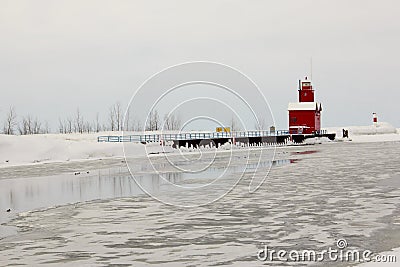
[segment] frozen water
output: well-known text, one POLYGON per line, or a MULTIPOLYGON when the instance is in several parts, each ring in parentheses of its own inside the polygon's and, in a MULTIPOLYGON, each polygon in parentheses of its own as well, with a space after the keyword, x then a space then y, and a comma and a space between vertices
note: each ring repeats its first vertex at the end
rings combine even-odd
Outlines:
MULTIPOLYGON (((0 240, 0 265, 49 265, 81 266, 130 265, 139 266, 151 264, 170 266, 224 265, 237 266, 255 266, 263 264, 257 261, 256 253, 264 243, 275 249, 310 249, 321 250, 334 247, 337 239, 346 238, 350 248, 368 249, 376 253, 400 246, 400 231, 399 219, 400 195, 399 142, 381 143, 330 143, 312 146, 284 147, 278 149, 277 156, 278 161, 261 187, 255 193, 249 193, 249 184, 253 173, 245 172, 237 186, 224 197, 205 206, 184 208, 164 204, 134 189, 136 185, 126 178, 126 170, 116 162, 112 169, 83 175, 64 174, 47 177, 2 179, 0 187, 2 209, 12 204, 17 211, 31 210, 44 207, 45 209, 22 213, 5 224, 15 227, 18 231, 0 240), (5 195, 14 189, 12 203, 5 195), (36 196, 35 201, 28 197, 31 193, 36 196), (64 200, 65 194, 74 198, 64 200), (100 188, 100 182, 105 187, 103 192, 100 188), (47 198, 43 203, 37 199, 47 198), (67 202, 79 202, 74 205, 67 202), (34 191, 36 185, 40 190, 34 191)), ((137 172, 142 174, 144 183, 153 194, 178 201, 187 201, 188 195, 182 196, 169 183, 162 183, 148 166, 137 172)), ((188 176, 175 172, 175 185, 201 185, 224 167, 226 157, 217 156, 215 168, 202 175, 188 176)), ((243 173, 244 156, 235 159, 229 172, 216 186, 232 185, 230 181, 243 173)), ((202 202, 215 192, 210 190, 201 195, 191 195, 193 202, 202 202)), ((173 173, 160 156, 155 161, 165 173, 173 173)), ((264 177, 268 164, 263 164, 255 173, 255 178, 264 177)), ((137 162, 137 166, 143 166, 142 162, 137 162)))

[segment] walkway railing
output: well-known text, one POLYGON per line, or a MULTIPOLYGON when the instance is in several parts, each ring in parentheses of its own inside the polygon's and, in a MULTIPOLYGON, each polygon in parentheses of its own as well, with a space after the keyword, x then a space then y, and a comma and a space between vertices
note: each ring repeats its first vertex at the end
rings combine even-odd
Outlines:
POLYGON ((289 135, 289 131, 285 130, 279 130, 274 132, 266 131, 242 131, 229 133, 225 132, 197 132, 170 134, 148 134, 116 136, 100 136, 97 138, 98 142, 156 142, 165 141, 182 140, 205 139, 229 138, 250 137, 275 136, 289 135))

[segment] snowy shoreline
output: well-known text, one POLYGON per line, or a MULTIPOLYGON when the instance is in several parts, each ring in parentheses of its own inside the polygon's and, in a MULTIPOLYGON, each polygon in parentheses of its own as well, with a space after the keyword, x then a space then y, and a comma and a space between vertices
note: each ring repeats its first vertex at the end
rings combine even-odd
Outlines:
MULTIPOLYGON (((105 133, 63 134, 45 134, 18 136, 0 135, 0 168, 39 164, 43 163, 66 162, 92 160, 119 157, 123 157, 123 148, 121 143, 97 143, 97 136, 101 134, 119 134, 121 133, 103 132, 105 133)), ((131 144, 138 147, 137 155, 141 155, 145 153, 142 145, 138 144, 131 144)))
MULTIPOLYGON (((97 143, 97 135, 120 135, 123 133, 109 132, 111 133, 87 134, 72 134, 68 135, 60 134, 55 134, 28 136, 6 136, 0 135, 0 157, 1 161, 5 157, 20 160, 19 162, 10 162, 9 166, 0 161, 0 167, 7 167, 12 165, 17 166, 15 169, 23 169, 18 167, 31 164, 38 164, 49 163, 49 166, 54 166, 53 162, 70 162, 94 160, 101 158, 105 159, 118 158, 123 158, 123 143, 97 143), (35 163, 25 161, 47 157, 49 159, 35 163), (20 159, 17 152, 8 148, 18 149, 24 158, 25 162, 20 159), (68 156, 68 160, 64 159, 68 156)), ((397 128, 395 133, 366 134, 360 135, 354 134, 350 134, 351 142, 343 140, 342 146, 349 144, 372 142, 400 142, 400 135, 397 128)), ((161 150, 159 144, 150 144, 146 146, 139 144, 129 143, 134 149, 138 158, 148 155, 147 149, 161 150)), ((397 266, 396 263, 384 263, 371 262, 367 263, 351 263, 350 266, 372 267, 377 266, 397 266)), ((393 250, 376 253, 376 255, 395 255, 400 261, 400 248, 393 248, 393 250)), ((11 235, 16 232, 15 228, 2 225, 0 231, 6 235, 11 235)), ((339 144, 338 143, 326 141, 329 145, 322 145, 319 149, 323 147, 329 151, 339 144)), ((17 214, 12 212, 6 215, 7 221, 17 214)), ((338 127, 338 139, 341 140, 341 128, 338 127)), ((229 150, 221 149, 217 153, 229 153, 229 150)), ((186 149, 181 152, 185 153, 193 153, 186 149)), ((254 147, 250 149, 264 149, 266 148, 254 147)), ((287 147, 279 147, 279 149, 290 149, 287 147)), ((179 153, 179 150, 175 150, 171 153, 179 153)), ((215 152, 210 150, 205 153, 215 152)), ((342 127, 344 128, 350 129, 350 127, 342 127)), ((158 157, 158 155, 150 155, 158 157)), ((398 246, 397 242, 394 246, 398 246)), ((47 166, 42 167, 47 169, 47 166)), ((50 209, 55 207, 49 207, 50 209)))
MULTIPOLYGON (((0 135, 0 168, 11 167, 24 166, 47 163, 56 163, 116 158, 124 158, 123 143, 117 143, 97 142, 97 137, 101 135, 122 135, 122 132, 102 132, 100 133, 66 134, 43 134, 18 136, 0 135)), ((377 125, 365 126, 335 127, 327 128, 328 132, 335 132, 337 135, 337 141, 351 141, 354 143, 400 141, 400 129, 397 129, 387 123, 381 123, 377 125), (342 129, 348 129, 350 134, 350 138, 342 138, 342 129)), ((144 157, 151 153, 161 152, 160 146, 156 144, 145 145, 137 143, 129 143, 130 156, 137 157, 144 157)), ((175 152, 172 148, 170 152, 175 152)))

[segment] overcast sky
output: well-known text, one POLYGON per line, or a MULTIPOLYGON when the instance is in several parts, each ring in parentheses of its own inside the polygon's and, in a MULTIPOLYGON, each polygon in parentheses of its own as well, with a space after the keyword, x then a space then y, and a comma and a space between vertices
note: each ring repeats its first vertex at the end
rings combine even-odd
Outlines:
POLYGON ((303 0, 283 1, 248 0, 236 1, 103 1, 99 0, 87 1, 40 1, 30 1, 0 0, 0 118, 4 119, 4 114, 10 105, 14 106, 19 116, 30 114, 49 121, 52 129, 56 130, 59 117, 70 116, 78 106, 87 118, 92 119, 98 111, 105 118, 109 106, 117 101, 127 104, 134 91, 150 76, 166 67, 188 61, 199 60, 218 62, 229 65, 241 71, 255 81, 270 103, 278 128, 287 128, 287 103, 297 100, 297 80, 309 74, 311 56, 313 60, 313 78, 317 100, 323 102, 322 126, 365 125, 371 124, 372 112, 377 112, 380 120, 400 127, 399 105, 400 93, 400 21, 399 16, 400 4, 398 0, 316 1, 303 0))

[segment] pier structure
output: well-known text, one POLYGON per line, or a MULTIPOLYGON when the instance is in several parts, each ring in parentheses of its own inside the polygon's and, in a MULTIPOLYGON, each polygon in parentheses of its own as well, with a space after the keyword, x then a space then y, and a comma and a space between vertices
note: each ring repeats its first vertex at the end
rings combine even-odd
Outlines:
POLYGON ((316 133, 310 134, 291 134, 286 130, 269 131, 265 130, 259 131, 248 131, 226 132, 196 132, 174 133, 161 133, 147 134, 149 133, 116 136, 99 136, 97 139, 98 142, 133 142, 145 144, 157 142, 161 144, 172 142, 172 147, 176 148, 185 147, 191 147, 195 148, 204 146, 215 147, 219 147, 228 143, 238 146, 251 146, 284 145, 290 140, 296 143, 302 143, 305 139, 317 137, 327 137, 332 140, 333 140, 326 131, 322 130, 316 133))
POLYGON ((185 147, 199 147, 203 146, 218 147, 227 143, 229 143, 240 146, 266 145, 286 144, 290 137, 289 132, 285 130, 280 130, 272 132, 264 130, 266 131, 248 131, 226 132, 193 132, 171 133, 139 134, 115 136, 99 136, 97 139, 98 142, 125 142, 150 143, 159 142, 160 144, 168 142, 172 142, 174 148, 185 147))

